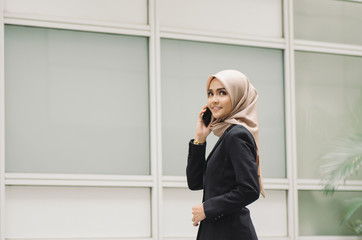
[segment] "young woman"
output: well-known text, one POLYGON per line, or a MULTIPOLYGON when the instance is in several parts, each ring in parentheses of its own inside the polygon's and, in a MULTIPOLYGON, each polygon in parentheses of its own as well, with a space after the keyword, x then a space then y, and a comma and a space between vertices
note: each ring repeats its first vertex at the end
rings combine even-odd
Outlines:
POLYGON ((198 226, 200 222, 197 238, 199 240, 256 240, 257 236, 252 223, 249 212, 246 206, 259 198, 260 193, 264 196, 258 152, 259 134, 256 102, 258 95, 256 89, 252 86, 247 77, 239 71, 231 70, 224 70, 209 77, 207 84, 207 104, 200 112, 197 124, 195 138, 189 142, 188 164, 186 169, 188 185, 191 190, 198 190, 203 189, 203 203, 192 207, 193 225, 198 226), (220 138, 205 161, 206 140, 211 131, 220 138), (202 117, 208 107, 212 114, 210 125, 205 126, 202 117))

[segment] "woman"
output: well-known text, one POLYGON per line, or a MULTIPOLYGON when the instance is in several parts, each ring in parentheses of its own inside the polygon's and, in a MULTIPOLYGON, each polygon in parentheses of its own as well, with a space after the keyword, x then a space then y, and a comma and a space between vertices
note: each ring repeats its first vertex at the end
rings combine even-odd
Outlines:
POLYGON ((188 164, 186 169, 188 185, 191 190, 198 190, 203 189, 203 203, 193 207, 193 225, 197 227, 200 222, 197 240, 256 240, 257 236, 252 223, 249 212, 246 206, 259 198, 260 193, 264 196, 258 153, 259 134, 256 101, 258 95, 256 90, 250 83, 247 77, 240 72, 233 70, 224 70, 209 77, 207 84, 207 104, 200 113, 198 119, 195 138, 189 142, 188 164), (212 132, 220 138, 205 161, 206 138, 212 132), (208 107, 212 114, 211 123, 206 127, 201 117, 208 107))

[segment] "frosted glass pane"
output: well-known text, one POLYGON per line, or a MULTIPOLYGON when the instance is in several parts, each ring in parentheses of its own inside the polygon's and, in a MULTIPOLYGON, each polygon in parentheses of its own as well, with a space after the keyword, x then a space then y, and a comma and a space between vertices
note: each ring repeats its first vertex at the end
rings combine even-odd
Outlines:
POLYGON ((320 41, 362 45, 362 6, 361 2, 329 0, 294 0, 294 20, 295 38, 300 39, 320 41))
POLYGON ((241 1, 229 0, 218 1, 202 0, 195 1, 193 0, 160 0, 160 23, 162 27, 176 27, 181 29, 185 29, 231 33, 281 38, 283 33, 282 30, 282 0, 245 0, 241 1))
MULTIPOLYGON (((332 196, 325 197, 322 191, 299 191, 299 227, 300 235, 354 235, 353 232, 349 231, 347 222, 341 225, 339 221, 343 213, 349 205, 351 204, 347 201, 357 197, 362 197, 361 192, 337 192, 332 196)), ((351 220, 354 221, 362 216, 362 210, 361 208, 352 216, 351 220)))
MULTIPOLYGON (((362 67, 362 57, 357 57, 301 52, 296 52, 295 56, 296 70, 296 106, 297 142, 298 178, 318 178, 318 168, 321 164, 320 157, 334 150, 333 145, 337 140, 357 132, 362 132, 362 67)), ((358 177, 362 180, 362 174, 358 177)))
POLYGON ((148 42, 146 38, 94 33, 12 26, 6 26, 5 39, 5 54, 6 140, 6 172, 82 173, 109 174, 149 174, 149 121, 148 98, 148 42))
POLYGON ((168 188, 164 188, 163 193, 163 212, 163 225, 164 223, 163 231, 164 231, 163 235, 166 237, 191 237, 196 238, 198 228, 192 225, 192 206, 196 205, 201 203, 202 197, 202 191, 191 191, 188 189, 182 188, 176 189, 168 188))
MULTIPOLYGON (((197 229, 192 224, 192 206, 194 206, 201 203, 202 197, 202 191, 191 191, 188 189, 181 189, 164 188, 163 199, 163 206, 164 236, 169 238, 192 237, 195 239, 197 233, 197 229)), ((287 208, 286 191, 280 191, 268 190, 266 193, 266 198, 260 197, 257 201, 247 206, 250 210, 253 223, 258 236, 278 237, 287 236, 287 208)))
POLYGON ((78 187, 25 187, 21 186, 11 187, 6 186, 6 206, 5 217, 6 225, 5 234, 7 239, 101 239, 112 239, 140 237, 151 237, 151 217, 150 188, 100 188, 78 187))
POLYGON ((247 207, 250 209, 253 222, 258 235, 259 236, 269 236, 278 237, 287 236, 287 195, 286 191, 267 190, 265 193, 267 197, 263 198, 261 194, 259 199, 247 207))
MULTIPOLYGON (((162 111, 163 163, 164 175, 185 175, 185 170, 189 140, 194 137, 197 117, 200 110, 206 103, 206 81, 209 75, 224 69, 237 69, 245 73, 260 93, 258 103, 260 130, 260 153, 264 177, 285 177, 285 156, 283 90, 283 52, 279 50, 207 43, 187 41, 162 39, 161 44, 162 111)), ((211 133, 208 143, 208 151, 210 151, 218 138, 211 133)))
POLYGON ((25 14, 27 18, 38 18, 36 17, 45 18, 50 17, 52 18, 56 17, 60 18, 64 21, 75 20, 81 20, 102 21, 131 24, 147 24, 148 10, 148 0, 76 0, 78 1, 69 0, 5 0, 4 6, 6 14, 25 14))

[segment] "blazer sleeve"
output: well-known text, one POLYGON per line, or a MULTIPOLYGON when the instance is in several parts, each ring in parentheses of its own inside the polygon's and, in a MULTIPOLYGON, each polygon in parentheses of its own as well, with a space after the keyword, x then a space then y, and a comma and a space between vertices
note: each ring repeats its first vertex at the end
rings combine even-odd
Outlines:
POLYGON ((216 220, 237 211, 251 203, 259 198, 260 191, 259 182, 257 171, 256 154, 253 140, 246 132, 231 133, 227 138, 225 135, 225 146, 227 146, 228 156, 230 159, 236 178, 236 183, 235 188, 225 194, 213 197, 205 201, 203 205, 206 218, 213 220, 216 220))
POLYGON ((202 144, 197 145, 193 144, 193 140, 192 139, 189 143, 189 148, 187 165, 186 170, 187 180, 188 186, 190 190, 198 190, 203 189, 203 173, 205 161, 206 142, 202 144))

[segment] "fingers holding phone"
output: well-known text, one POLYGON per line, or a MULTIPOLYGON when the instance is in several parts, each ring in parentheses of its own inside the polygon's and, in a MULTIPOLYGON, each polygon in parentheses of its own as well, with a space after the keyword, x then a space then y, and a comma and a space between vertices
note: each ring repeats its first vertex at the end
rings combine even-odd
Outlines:
POLYGON ((202 116, 203 123, 204 123, 206 127, 208 127, 211 121, 212 115, 212 114, 209 108, 207 107, 202 116))
POLYGON ((200 112, 196 129, 196 133, 195 138, 196 139, 200 141, 205 141, 207 137, 210 133, 211 131, 208 127, 210 123, 212 115, 210 111, 207 107, 207 105, 203 107, 203 108, 200 112))

